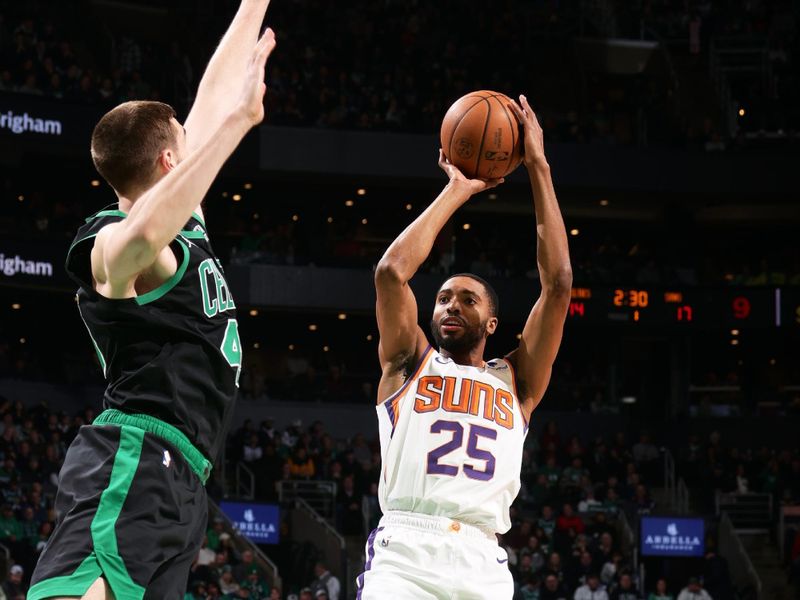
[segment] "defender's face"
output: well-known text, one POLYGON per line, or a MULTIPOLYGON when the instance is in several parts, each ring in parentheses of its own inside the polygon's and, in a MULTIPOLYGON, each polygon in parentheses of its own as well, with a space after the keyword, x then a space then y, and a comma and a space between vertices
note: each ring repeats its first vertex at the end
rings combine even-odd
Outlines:
POLYGON ((493 333, 497 325, 497 318, 492 316, 490 300, 483 286, 478 282, 468 277, 453 277, 445 282, 437 293, 431 325, 432 333, 439 346, 448 350, 470 349, 484 337, 493 333))

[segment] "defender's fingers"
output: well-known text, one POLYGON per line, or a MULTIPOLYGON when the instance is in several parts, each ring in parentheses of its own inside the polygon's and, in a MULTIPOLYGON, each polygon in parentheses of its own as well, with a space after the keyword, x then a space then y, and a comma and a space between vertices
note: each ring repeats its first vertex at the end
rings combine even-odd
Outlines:
POLYGON ((272 50, 276 47, 276 40, 274 32, 271 28, 268 27, 263 34, 256 45, 255 51, 256 59, 259 63, 265 63, 272 50))

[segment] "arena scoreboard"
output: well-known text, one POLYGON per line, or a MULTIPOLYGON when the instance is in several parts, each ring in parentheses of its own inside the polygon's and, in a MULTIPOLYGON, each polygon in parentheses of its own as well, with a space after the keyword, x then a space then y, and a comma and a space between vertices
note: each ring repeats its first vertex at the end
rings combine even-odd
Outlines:
POLYGON ((569 322, 582 323, 607 323, 611 322, 663 326, 717 328, 755 328, 800 327, 800 288, 761 287, 757 288, 670 288, 606 286, 600 287, 573 287, 567 318, 569 322))

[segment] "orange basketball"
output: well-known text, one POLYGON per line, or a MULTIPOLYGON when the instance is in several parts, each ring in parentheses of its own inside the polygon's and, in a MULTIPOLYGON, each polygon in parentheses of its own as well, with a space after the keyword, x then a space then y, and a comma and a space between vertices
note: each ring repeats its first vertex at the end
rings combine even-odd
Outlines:
POLYGON ((491 179, 504 177, 516 169, 522 160, 521 128, 516 116, 508 106, 511 102, 509 97, 501 93, 484 90, 468 93, 453 103, 445 115, 442 123, 440 135, 441 145, 445 156, 469 178, 491 179))

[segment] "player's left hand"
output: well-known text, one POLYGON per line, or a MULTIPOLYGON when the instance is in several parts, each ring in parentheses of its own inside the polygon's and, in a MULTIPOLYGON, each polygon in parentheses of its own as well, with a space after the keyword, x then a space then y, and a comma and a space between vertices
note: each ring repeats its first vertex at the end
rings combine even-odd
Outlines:
POLYGON ((441 148, 439 151, 439 165, 449 177, 451 184, 462 186, 469 191, 471 196, 482 191, 493 188, 504 182, 504 178, 496 179, 469 179, 454 165, 445 157, 441 148))
POLYGON ((519 95, 519 103, 512 100, 510 106, 524 130, 524 152, 523 159, 527 167, 530 168, 538 164, 546 164, 543 139, 543 132, 541 127, 535 114, 524 95, 519 95))

